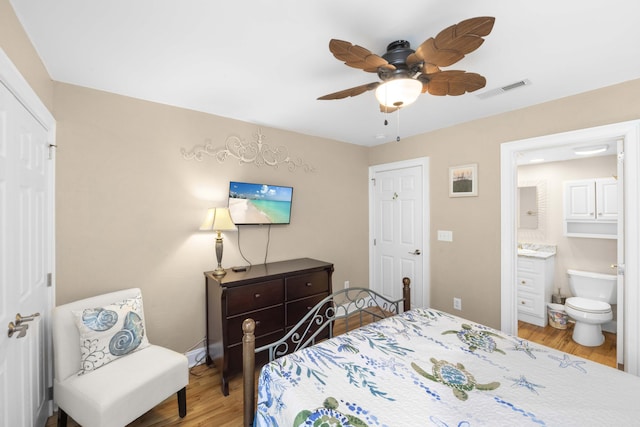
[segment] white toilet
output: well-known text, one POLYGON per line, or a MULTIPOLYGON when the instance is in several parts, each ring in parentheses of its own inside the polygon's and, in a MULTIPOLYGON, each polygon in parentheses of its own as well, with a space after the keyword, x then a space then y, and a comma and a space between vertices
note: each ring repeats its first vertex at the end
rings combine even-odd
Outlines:
POLYGON ((602 324, 613 320, 613 314, 611 304, 617 302, 617 277, 613 275, 573 270, 568 270, 569 286, 573 296, 565 300, 565 312, 576 321, 573 334, 573 340, 579 344, 591 347, 599 346, 605 341, 602 332, 602 324))

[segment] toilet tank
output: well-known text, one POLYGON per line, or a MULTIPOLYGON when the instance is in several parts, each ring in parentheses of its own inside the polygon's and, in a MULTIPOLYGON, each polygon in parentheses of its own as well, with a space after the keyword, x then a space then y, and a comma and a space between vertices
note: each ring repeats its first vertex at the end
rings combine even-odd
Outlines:
POLYGON ((572 295, 587 298, 613 304, 617 304, 617 276, 615 275, 573 270, 568 270, 569 285, 572 295))

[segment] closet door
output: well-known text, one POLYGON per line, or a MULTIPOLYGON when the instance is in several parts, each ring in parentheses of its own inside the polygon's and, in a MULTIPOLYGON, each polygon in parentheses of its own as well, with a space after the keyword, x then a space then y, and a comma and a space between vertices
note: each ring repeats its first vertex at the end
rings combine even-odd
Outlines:
POLYGON ((51 356, 49 313, 53 304, 52 272, 53 268, 53 162, 49 154, 55 131, 55 122, 0 49, 0 324, 6 328, 0 334, 0 401, 0 426, 43 426, 53 410, 48 390, 51 385, 51 356))

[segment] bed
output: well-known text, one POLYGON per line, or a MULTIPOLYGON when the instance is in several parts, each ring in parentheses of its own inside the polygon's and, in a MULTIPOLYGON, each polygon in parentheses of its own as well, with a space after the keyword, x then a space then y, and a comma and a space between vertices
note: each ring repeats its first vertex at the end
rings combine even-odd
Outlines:
MULTIPOLYGON (((640 415, 640 378, 609 367, 517 338, 477 323, 435 309, 415 308, 358 328, 280 357, 275 357, 261 369, 258 381, 258 394, 255 426, 468 426, 637 425, 640 415)), ((246 410, 245 423, 251 424, 253 401, 246 410)))

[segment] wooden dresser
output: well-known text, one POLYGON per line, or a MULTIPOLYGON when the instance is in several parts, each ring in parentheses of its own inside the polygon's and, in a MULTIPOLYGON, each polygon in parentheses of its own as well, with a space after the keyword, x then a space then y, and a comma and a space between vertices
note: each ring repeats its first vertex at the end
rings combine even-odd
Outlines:
MULTIPOLYGON (((211 272, 205 272, 206 300, 206 364, 210 365, 215 362, 217 367, 222 371, 222 393, 228 395, 228 381, 231 376, 242 371, 242 323, 248 316, 256 320, 256 348, 282 338, 288 327, 295 325, 314 305, 332 292, 332 282, 333 264, 308 258, 297 259, 251 266, 245 272, 235 272, 229 269, 224 277, 216 279, 211 272)), ((256 361, 266 360, 266 355, 256 355, 256 361)))

